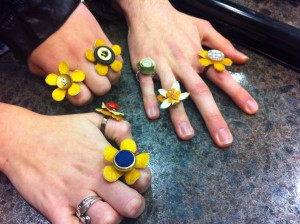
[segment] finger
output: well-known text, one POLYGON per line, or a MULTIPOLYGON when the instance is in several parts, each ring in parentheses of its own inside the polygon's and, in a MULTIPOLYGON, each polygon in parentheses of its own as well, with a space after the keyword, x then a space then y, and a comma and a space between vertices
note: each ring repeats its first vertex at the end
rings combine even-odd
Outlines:
POLYGON ((231 97, 234 102, 245 112, 249 114, 255 114, 258 110, 258 104, 248 92, 238 84, 230 74, 229 72, 225 70, 221 73, 216 71, 213 69, 209 69, 207 73, 207 77, 220 88, 231 97))
POLYGON ((105 223, 116 224, 121 222, 122 218, 108 203, 101 200, 96 202, 89 208, 88 212, 87 210, 87 215, 90 216, 91 220, 91 224, 105 223))
POLYGON ((102 175, 100 179, 100 184, 101 188, 96 190, 99 196, 101 197, 110 205, 121 215, 125 217, 134 218, 140 215, 144 211, 145 207, 145 201, 143 197, 134 189, 130 187, 124 183, 120 181, 118 181, 111 183, 106 182, 106 181, 102 175))
POLYGON ((95 65, 89 62, 85 63, 83 63, 82 68, 86 75, 84 82, 86 85, 95 95, 100 96, 104 95, 105 94, 110 91, 111 87, 111 84, 107 76, 102 76, 98 75, 95 69, 95 65))
POLYGON ((83 83, 77 83, 80 85, 81 89, 81 90, 78 94, 74 96, 69 96, 71 95, 67 94, 67 98, 73 105, 80 106, 87 104, 93 100, 93 95, 87 86, 83 83))
POLYGON ((151 177, 151 172, 149 168, 144 168, 146 169, 140 169, 139 171, 141 174, 141 176, 131 187, 138 191, 138 192, 143 193, 150 187, 152 176, 151 177))
MULTIPOLYGON (((119 145, 124 139, 128 138, 132 138, 131 130, 131 126, 129 122, 125 120, 118 121, 113 119, 114 118, 108 118, 105 127, 103 135, 110 140, 115 142, 119 145)), ((101 128, 101 124, 103 121, 104 116, 96 113, 86 113, 88 119, 95 124, 95 126, 99 128, 99 131, 101 128)))
POLYGON ((148 75, 139 74, 140 86, 141 88, 144 105, 145 110, 148 118, 151 119, 155 119, 159 118, 160 114, 158 104, 154 90, 154 85, 152 77, 148 75))
POLYGON ((186 66, 180 71, 184 74, 190 74, 185 76, 184 76, 182 81, 190 93, 190 95, 202 116, 211 135, 214 141, 218 146, 223 147, 227 147, 232 143, 233 139, 232 135, 230 131, 215 102, 211 92, 208 87, 195 71, 190 67, 186 66))
POLYGON ((198 24, 199 28, 199 29, 204 30, 203 38, 202 40, 202 44, 211 48, 219 50, 223 52, 227 57, 231 58, 234 62, 239 63, 244 63, 249 59, 246 55, 239 51, 234 48, 234 47, 229 40, 225 38, 218 32, 217 32, 209 22, 201 20, 202 21, 198 24))
MULTIPOLYGON (((194 130, 192 126, 191 125, 186 113, 182 102, 178 104, 169 108, 169 110, 172 122, 175 129, 176 133, 180 139, 184 140, 188 140, 192 138, 194 135, 194 130)), ((163 89, 170 90, 173 84, 176 80, 173 73, 168 66, 164 66, 164 64, 162 61, 161 66, 158 66, 157 70, 159 74, 164 74, 164 77, 161 78, 161 82, 162 86, 163 89), (168 74, 172 74, 170 75, 168 77, 168 74)))

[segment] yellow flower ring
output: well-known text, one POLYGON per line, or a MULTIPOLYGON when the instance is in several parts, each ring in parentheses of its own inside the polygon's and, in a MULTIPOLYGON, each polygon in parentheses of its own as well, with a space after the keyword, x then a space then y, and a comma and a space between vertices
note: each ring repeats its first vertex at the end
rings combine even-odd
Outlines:
POLYGON ((110 64, 111 69, 116 72, 122 71, 123 63, 115 58, 121 54, 121 47, 118 45, 112 45, 111 48, 105 45, 104 41, 102 39, 98 39, 95 43, 94 50, 90 50, 90 49, 86 50, 85 55, 87 59, 91 62, 96 63, 95 69, 98 74, 102 76, 103 76, 107 75, 109 67, 108 67, 110 64))
POLYGON ((76 84, 82 82, 85 78, 85 74, 84 72, 80 70, 76 70, 72 72, 70 72, 68 64, 65 62, 61 62, 58 67, 59 75, 52 73, 47 75, 46 79, 45 80, 48 85, 52 86, 56 86, 59 88, 57 88, 52 92, 52 96, 55 101, 61 101, 65 98, 67 91, 70 96, 74 96, 78 94, 81 90, 81 89, 80 85, 76 84))
POLYGON ((179 103, 183 100, 189 97, 190 93, 187 92, 183 93, 181 92, 179 82, 177 81, 173 83, 171 90, 160 89, 158 90, 160 94, 160 95, 157 96, 157 98, 161 103, 160 107, 161 109, 165 109, 171 106, 175 105, 179 103))
POLYGON ((104 167, 103 171, 103 175, 105 179, 109 182, 113 182, 117 181, 120 177, 124 175, 125 181, 128 185, 132 185, 139 179, 141 175, 138 169, 146 168, 150 160, 150 155, 147 153, 142 153, 135 155, 137 148, 135 141, 131 139, 126 139, 121 142, 120 146, 120 150, 118 150, 111 145, 107 146, 104 150, 104 158, 113 165, 108 165, 104 167))
POLYGON ((111 102, 110 102, 106 104, 102 102, 101 108, 96 108, 96 111, 101 113, 108 117, 110 117, 118 121, 123 120, 124 113, 122 113, 116 110, 116 109, 120 107, 115 103, 111 102))
POLYGON ((232 64, 232 60, 228 58, 225 58, 225 57, 224 53, 218 50, 213 50, 205 51, 207 50, 203 50, 199 52, 199 54, 202 58, 199 59, 200 64, 206 67, 207 66, 213 65, 215 70, 219 71, 223 71, 225 68, 225 66, 231 66, 232 64))

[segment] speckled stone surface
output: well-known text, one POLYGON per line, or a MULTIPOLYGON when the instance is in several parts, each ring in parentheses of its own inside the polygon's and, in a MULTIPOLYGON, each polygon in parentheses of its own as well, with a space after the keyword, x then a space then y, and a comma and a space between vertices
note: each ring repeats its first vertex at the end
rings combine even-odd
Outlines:
MULTIPOLYGON (((218 224, 264 223, 293 224, 299 223, 300 217, 300 145, 299 141, 300 113, 300 77, 298 73, 237 45, 235 46, 246 53, 251 59, 246 65, 240 66, 235 65, 229 68, 240 84, 251 93, 261 106, 257 115, 250 116, 240 111, 228 96, 207 80, 217 103, 235 138, 233 145, 226 150, 216 147, 209 135, 201 117, 190 99, 184 101, 188 115, 193 124, 196 134, 192 141, 180 141, 176 136, 167 111, 163 111, 158 121, 151 121, 146 118, 143 108, 139 86, 130 67, 126 36, 127 29, 124 22, 115 22, 108 24, 102 24, 111 41, 122 45, 125 62, 121 81, 107 96, 95 98, 92 103, 84 107, 76 107, 65 101, 61 103, 54 102, 50 96, 52 88, 46 85, 43 79, 33 76, 24 64, 17 61, 10 52, 0 58, 0 84, 1 88, 0 101, 21 106, 43 114, 66 114, 92 111, 104 101, 115 101, 119 103, 132 125, 133 134, 140 149, 151 153, 150 168, 153 174, 152 186, 144 195, 147 203, 145 211, 138 219, 124 219, 123 224, 191 223, 218 224)), ((47 220, 33 208, 19 195, 6 177, 0 173, 0 223, 7 224, 49 224, 47 220)), ((284 8, 292 9, 284 16, 288 23, 295 21, 295 26, 299 26, 300 7, 297 1, 275 1, 280 3, 272 4, 273 1, 260 1, 235 1, 246 6, 269 11, 271 15, 285 13, 284 8)), ((155 88, 161 85, 157 82, 155 88)))

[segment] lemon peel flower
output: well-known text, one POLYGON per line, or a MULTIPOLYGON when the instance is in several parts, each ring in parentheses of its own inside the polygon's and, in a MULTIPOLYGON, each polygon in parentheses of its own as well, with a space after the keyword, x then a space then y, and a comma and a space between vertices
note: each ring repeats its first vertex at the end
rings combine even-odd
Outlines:
POLYGON ((107 75, 109 67, 108 67, 110 64, 111 69, 116 72, 122 71, 123 63, 115 58, 121 54, 121 47, 118 45, 113 45, 110 47, 106 46, 104 41, 101 39, 97 39, 94 46, 94 50, 89 49, 85 51, 85 58, 91 62, 96 63, 95 69, 96 71, 99 75, 103 76, 107 75))
POLYGON ((215 70, 219 71, 223 71, 225 68, 225 66, 231 66, 232 64, 232 60, 229 58, 225 58, 224 53, 218 50, 213 50, 205 51, 207 50, 203 50, 199 52, 199 54, 202 58, 199 59, 200 64, 206 67, 206 66, 213 65, 215 70))
POLYGON ((189 92, 181 93, 180 86, 178 81, 175 81, 172 86, 171 90, 160 89, 158 90, 160 94, 158 97, 157 97, 160 102, 162 102, 160 106, 161 109, 165 109, 171 106, 175 105, 179 103, 183 100, 189 97, 190 93, 189 92))
POLYGON ((138 169, 146 168, 150 160, 150 155, 147 153, 142 153, 135 155, 137 150, 137 146, 134 140, 128 138, 122 141, 120 145, 120 150, 118 150, 111 145, 107 146, 104 150, 104 158, 113 165, 108 165, 104 167, 103 171, 103 175, 105 179, 109 182, 113 182, 117 181, 120 177, 124 175, 125 181, 129 186, 135 183, 137 179, 139 179, 141 175, 138 169))
POLYGON ((76 96, 81 91, 81 87, 78 83, 82 82, 85 78, 85 74, 84 72, 80 70, 76 70, 72 72, 70 72, 69 67, 67 63, 63 61, 59 64, 58 69, 58 70, 60 74, 58 75, 54 73, 48 74, 45 80, 46 83, 51 86, 55 86, 59 87, 57 88, 52 92, 52 96, 55 101, 62 101, 65 97, 67 93, 71 96, 76 96))
POLYGON ((106 104, 103 101, 101 107, 102 108, 96 108, 96 111, 101 113, 105 115, 106 116, 111 117, 116 120, 118 121, 123 120, 124 113, 119 112, 115 109, 118 109, 119 107, 116 103, 110 102, 106 104))

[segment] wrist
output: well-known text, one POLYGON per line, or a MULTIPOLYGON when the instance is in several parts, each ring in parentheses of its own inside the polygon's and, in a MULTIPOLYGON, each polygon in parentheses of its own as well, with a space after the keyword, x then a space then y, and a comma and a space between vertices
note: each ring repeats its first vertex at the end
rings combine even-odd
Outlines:
POLYGON ((114 7, 120 11, 121 11, 128 21, 138 18, 149 12, 149 13, 153 14, 153 12, 171 5, 168 0, 133 0, 135 1, 129 0, 114 0, 113 2, 114 7))

